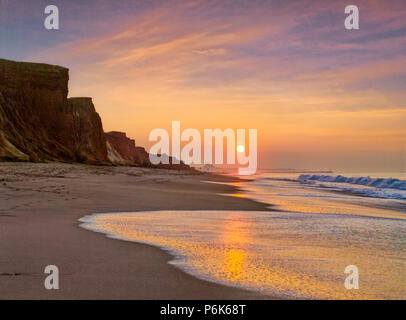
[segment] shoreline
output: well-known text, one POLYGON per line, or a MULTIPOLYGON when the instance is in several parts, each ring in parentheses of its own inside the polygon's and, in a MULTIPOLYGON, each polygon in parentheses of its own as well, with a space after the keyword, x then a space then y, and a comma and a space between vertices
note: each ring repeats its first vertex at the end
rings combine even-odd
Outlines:
POLYGON ((0 185, 1 193, 0 221, 2 226, 0 236, 0 251, 3 257, 0 261, 0 299, 187 299, 282 299, 276 296, 266 296, 258 293, 203 280, 186 273, 168 262, 174 257, 158 247, 109 238, 105 235, 81 228, 79 219, 88 215, 104 212, 126 212, 168 210, 215 210, 268 211, 268 205, 245 199, 221 195, 238 192, 238 188, 229 185, 200 182, 204 180, 231 182, 239 179, 204 174, 198 175, 185 172, 131 167, 96 167, 55 163, 43 164, 21 163, 0 163, 0 185), (44 288, 44 268, 48 265, 57 265, 60 272, 60 289, 49 291, 44 288))

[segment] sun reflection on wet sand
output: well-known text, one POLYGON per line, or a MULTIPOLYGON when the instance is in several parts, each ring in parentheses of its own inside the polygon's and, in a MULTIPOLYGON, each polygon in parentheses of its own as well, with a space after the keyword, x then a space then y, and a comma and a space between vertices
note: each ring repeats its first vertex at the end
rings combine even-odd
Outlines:
POLYGON ((118 238, 151 244, 170 250, 176 257, 172 263, 186 271, 204 279, 241 287, 264 293, 309 298, 348 299, 370 299, 405 298, 406 265, 405 224, 396 220, 318 214, 314 215, 278 212, 197 211, 162 211, 96 215, 88 219, 85 227, 95 231, 103 232, 118 238), (344 268, 351 264, 356 264, 360 270, 361 283, 360 290, 346 290, 344 286, 344 268))
POLYGON ((243 263, 246 257, 246 255, 243 250, 233 249, 231 249, 226 251, 225 256, 225 263, 227 274, 227 280, 234 282, 242 278, 244 271, 243 267, 243 263))
POLYGON ((237 218, 235 213, 231 213, 226 216, 226 221, 222 230, 220 230, 220 243, 225 247, 224 254, 224 262, 220 264, 224 266, 227 280, 234 282, 242 278, 246 270, 244 270, 244 263, 247 256, 247 248, 243 248, 250 240, 250 227, 248 223, 237 218))

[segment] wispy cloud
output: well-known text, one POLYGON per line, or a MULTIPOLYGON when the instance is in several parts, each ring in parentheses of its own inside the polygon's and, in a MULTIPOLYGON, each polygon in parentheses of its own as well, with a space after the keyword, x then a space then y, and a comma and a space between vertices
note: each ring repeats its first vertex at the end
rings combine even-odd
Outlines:
MULTIPOLYGON (((402 153, 405 117, 406 85, 406 7, 403 0, 381 1, 374 0, 364 1, 359 5, 361 30, 349 31, 344 29, 344 5, 342 1, 290 1, 198 0, 174 1, 122 1, 115 7, 103 1, 100 8, 100 19, 82 2, 73 1, 66 15, 65 27, 75 31, 75 37, 64 35, 66 40, 41 50, 28 51, 26 59, 68 65, 71 69, 71 94, 76 95, 93 95, 102 114, 106 115, 105 126, 109 129, 120 127, 145 141, 151 126, 164 126, 174 119, 183 119, 190 126, 227 126, 258 127, 267 138, 262 143, 270 146, 273 137, 278 137, 280 150, 289 141, 302 141, 305 136, 314 149, 329 141, 321 137, 334 136, 335 144, 349 147, 349 142, 339 132, 351 133, 360 142, 369 144, 368 150, 375 147, 373 143, 385 136, 386 145, 402 153), (96 21, 85 22, 87 17, 96 17, 96 21), (202 117, 202 113, 217 115, 214 117, 202 117), (110 9, 115 15, 105 14, 110 9)), ((375 149, 384 150, 383 142, 375 149)))

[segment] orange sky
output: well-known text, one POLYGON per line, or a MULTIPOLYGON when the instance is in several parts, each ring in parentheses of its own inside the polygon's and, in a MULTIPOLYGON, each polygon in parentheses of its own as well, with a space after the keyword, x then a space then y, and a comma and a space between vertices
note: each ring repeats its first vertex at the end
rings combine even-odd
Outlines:
MULTIPOLYGON (((292 1, 279 3, 259 1, 194 1, 156 1, 136 7, 125 0, 119 3, 111 15, 103 14, 113 9, 104 1, 99 2, 96 13, 90 9, 97 4, 92 1, 85 5, 75 1, 60 8, 66 20, 61 23, 60 39, 55 34, 46 44, 46 49, 38 47, 27 49, 22 60, 60 64, 70 68, 70 96, 91 96, 102 118, 105 130, 124 131, 140 145, 149 147, 148 134, 154 128, 170 128, 172 120, 180 120, 183 128, 235 128, 258 128, 259 166, 265 168, 327 169, 361 171, 405 171, 406 159, 406 6, 403 1, 365 1, 359 6, 361 14, 360 31, 348 31, 344 29, 344 5, 339 1, 292 1)), ((2 53, 9 59, 16 52, 11 49, 2 53)))

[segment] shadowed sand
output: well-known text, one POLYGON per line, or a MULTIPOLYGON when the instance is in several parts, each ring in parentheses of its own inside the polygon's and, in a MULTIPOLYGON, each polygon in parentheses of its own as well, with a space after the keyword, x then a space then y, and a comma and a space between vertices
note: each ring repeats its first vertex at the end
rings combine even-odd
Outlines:
POLYGON ((193 175, 182 172, 136 168, 114 167, 96 167, 62 164, 0 163, 0 299, 256 299, 269 298, 256 293, 215 284, 197 279, 168 264, 172 257, 160 249, 150 246, 106 238, 104 235, 85 230, 79 227, 78 219, 89 214, 107 212, 125 212, 151 210, 265 210, 267 206, 250 200, 217 195, 236 191, 233 187, 216 184, 208 184, 200 181, 214 179, 207 175, 193 175), (60 272, 60 290, 47 291, 44 287, 44 268, 48 265, 58 265, 60 272))

